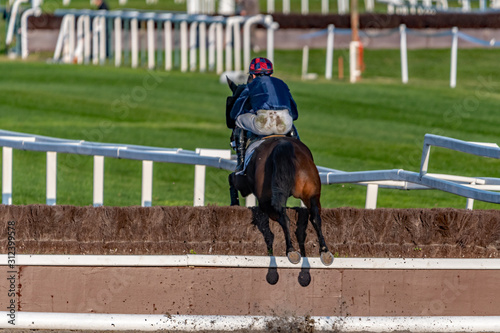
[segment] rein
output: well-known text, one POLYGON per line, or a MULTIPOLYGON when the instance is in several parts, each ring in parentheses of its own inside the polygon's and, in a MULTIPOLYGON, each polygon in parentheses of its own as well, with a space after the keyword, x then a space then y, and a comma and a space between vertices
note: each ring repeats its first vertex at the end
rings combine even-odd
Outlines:
POLYGON ((269 135, 261 138, 264 140, 269 138, 278 137, 284 137, 287 135, 281 134, 276 134, 272 135, 269 135))

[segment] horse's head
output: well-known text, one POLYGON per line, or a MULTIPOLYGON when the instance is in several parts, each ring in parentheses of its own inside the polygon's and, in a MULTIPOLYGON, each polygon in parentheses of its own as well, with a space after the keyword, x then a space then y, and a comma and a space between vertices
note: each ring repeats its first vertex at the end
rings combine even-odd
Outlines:
POLYGON ((226 123, 228 128, 232 129, 235 127, 235 123, 233 119, 231 119, 229 115, 233 106, 240 95, 246 86, 245 84, 240 85, 236 85, 229 77, 226 77, 228 85, 231 90, 233 94, 232 96, 228 96, 226 102, 226 123))

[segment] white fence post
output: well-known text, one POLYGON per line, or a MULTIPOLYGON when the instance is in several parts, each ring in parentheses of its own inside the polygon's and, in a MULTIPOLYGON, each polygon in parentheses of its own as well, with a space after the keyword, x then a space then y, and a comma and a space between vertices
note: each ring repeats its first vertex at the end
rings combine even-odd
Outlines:
POLYGON ((190 57, 190 71, 195 71, 197 66, 197 42, 198 38, 197 37, 198 23, 196 22, 192 22, 190 26, 189 46, 190 52, 189 51, 190 57))
POLYGON ((206 166, 202 165, 195 165, 195 170, 194 183, 195 181, 194 190, 194 201, 193 206, 204 206, 205 190, 205 182, 206 166))
POLYGON ((225 58, 225 70, 227 71, 231 71, 232 69, 232 45, 233 41, 232 34, 232 28, 234 20, 233 18, 228 18, 226 22, 225 35, 225 53, 226 51, 225 58))
POLYGON ((3 147, 2 152, 2 204, 7 205, 12 205, 12 179, 13 171, 12 173, 13 155, 13 149, 9 147, 3 147))
POLYGON ((484 10, 485 12, 487 8, 486 7, 486 0, 480 0, 479 3, 480 11, 484 12, 484 10))
POLYGON ((66 22, 66 36, 67 40, 64 46, 63 59, 65 63, 71 63, 73 59, 75 47, 75 19, 74 15, 66 15, 68 18, 66 22))
POLYGON ((133 68, 137 68, 138 66, 138 55, 139 50, 138 42, 139 44, 138 37, 139 39, 138 32, 138 19, 133 17, 130 21, 130 25, 131 45, 131 67, 133 68))
POLYGON ((215 44, 216 40, 215 33, 217 23, 212 23, 209 25, 208 32, 208 70, 212 72, 215 68, 215 44))
POLYGON ((206 52, 207 34, 206 23, 202 21, 199 25, 199 68, 200 72, 205 72, 206 70, 206 52))
POLYGON ((99 17, 94 17, 92 21, 92 64, 97 65, 99 61, 99 37, 100 21, 99 17))
MULTIPOLYGON (((469 210, 473 210, 474 200, 475 199, 467 198, 466 203, 466 209, 469 210)), ((476 183, 477 182, 472 182, 471 185, 475 185, 476 183)))
POLYGON ((152 18, 147 21, 147 33, 148 55, 148 69, 152 70, 153 69, 155 68, 155 35, 156 37, 155 30, 155 22, 152 18))
POLYGON ((185 20, 180 23, 180 32, 181 64, 181 72, 186 72, 188 69, 188 24, 185 20))
POLYGON ((120 17, 116 17, 114 20, 115 38, 115 66, 117 67, 121 66, 122 52, 122 28, 121 30, 122 21, 120 17))
POLYGON ((151 207, 152 203, 152 199, 153 169, 153 162, 145 160, 142 163, 142 183, 141 202, 141 206, 146 207, 151 207))
POLYGON ((322 0, 322 4, 321 8, 322 8, 321 10, 322 14, 328 14, 329 12, 329 0, 322 0))
POLYGON ((372 12, 374 11, 375 3, 374 5, 374 0, 365 0, 365 8, 366 12, 372 12))
POLYGON ((453 35, 452 39, 451 58, 451 62, 450 83, 450 87, 455 89, 456 85, 457 73, 457 56, 458 34, 458 28, 453 26, 452 31, 453 35))
POLYGON ((223 45, 223 24, 221 23, 217 23, 216 28, 216 46, 217 52, 216 69, 216 73, 218 74, 222 74, 223 70, 223 55, 224 50, 223 45))
MULTIPOLYGON (((204 206, 205 202, 205 185, 206 165, 195 165, 194 190, 194 199, 193 206, 204 206)), ((225 159, 231 159, 231 151, 226 149, 227 150, 215 149, 204 149, 196 148, 196 153, 200 155, 198 156, 218 157, 225 159)))
MULTIPOLYGON (((290 14, 290 0, 283 0, 282 6, 282 10, 283 14, 290 14)), ((272 13, 270 12, 268 11, 268 13, 272 13)))
POLYGON ((301 0, 301 14, 303 15, 307 15, 309 12, 309 4, 308 0, 301 0))
POLYGON ((375 209, 377 204, 378 186, 377 184, 368 184, 367 187, 367 192, 366 196, 365 209, 375 209))
POLYGON ((358 68, 358 54, 359 50, 360 42, 356 41, 351 41, 349 45, 350 45, 349 55, 350 81, 351 83, 355 83, 359 77, 360 75, 360 71, 358 68))
POLYGON ((172 26, 171 21, 165 21, 164 26, 165 48, 165 70, 170 71, 172 68, 172 26))
POLYGON ((349 4, 348 0, 338 0, 338 13, 340 14, 344 14, 348 12, 349 4))
POLYGON ((402 83, 406 84, 407 82, 408 84, 408 71, 407 54, 407 50, 406 29, 406 25, 402 24, 400 26, 400 49, 401 63, 401 67, 402 83))
POLYGON ((91 23, 90 18, 87 14, 84 19, 84 25, 83 29, 84 35, 84 46, 83 50, 84 56, 84 61, 85 65, 90 63, 91 55, 91 41, 92 37, 91 28, 91 23))
POLYGON ((302 63, 302 80, 305 80, 307 76, 308 70, 309 51, 309 48, 306 44, 303 48, 302 63))
POLYGON ((334 46, 334 30, 335 28, 333 24, 329 24, 328 27, 327 46, 326 61, 325 78, 329 80, 332 79, 333 64, 334 46))
MULTIPOLYGON (((99 59, 100 65, 104 65, 106 61, 107 40, 106 33, 106 28, 107 30, 106 23, 106 17, 101 15, 100 19, 99 40, 99 54, 100 52, 99 59)), ((74 23, 71 24, 74 25, 74 23)))
POLYGON ((93 203, 94 207, 103 206, 104 178, 104 156, 94 155, 94 171, 93 180, 94 178, 93 185, 93 203))
POLYGON ((47 152, 46 155, 46 205, 55 205, 57 196, 57 152, 47 152))
MULTIPOLYGON (((267 13, 272 14, 270 13, 274 13, 275 5, 274 0, 267 0, 267 13)), ((290 0, 285 0, 288 1, 290 0)), ((283 5, 284 7, 284 2, 283 5)), ((289 5, 289 2, 288 3, 289 5)))
POLYGON ((198 0, 186 0, 186 6, 187 4, 186 12, 189 14, 198 14, 199 12, 199 5, 198 0))
POLYGON ((468 210, 473 210, 474 199, 468 198, 467 197, 466 208, 468 210))
POLYGON ((10 8, 11 8, 11 14, 7 30, 6 36, 5 43, 7 46, 11 44, 13 40, 14 32, 18 13, 21 3, 25 3, 29 1, 27 0, 15 0, 10 8))

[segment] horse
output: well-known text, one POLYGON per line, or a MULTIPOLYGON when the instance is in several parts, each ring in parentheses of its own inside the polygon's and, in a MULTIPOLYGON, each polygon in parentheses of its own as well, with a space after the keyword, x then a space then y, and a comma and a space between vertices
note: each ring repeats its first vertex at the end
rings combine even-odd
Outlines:
MULTIPOLYGON (((300 199, 306 206, 309 219, 317 234, 319 245, 320 259, 324 265, 331 265, 334 258, 327 246, 321 230, 321 206, 320 202, 321 188, 321 183, 318 171, 313 159, 312 153, 306 145, 296 138, 284 136, 272 135, 263 138, 261 143, 255 150, 246 168, 245 174, 238 174, 234 172, 229 175, 229 181, 231 205, 239 205, 238 191, 244 196, 254 193, 258 201, 258 208, 266 217, 278 222, 282 228, 285 236, 286 248, 286 254, 290 262, 298 264, 302 256, 306 257, 304 244, 306 236, 307 218, 305 225, 297 228, 296 234, 301 254, 297 252, 292 245, 290 234, 290 222, 286 212, 286 202, 290 196, 300 199)), ((237 98, 243 90, 242 85, 238 86, 228 78, 228 84, 234 95, 227 98, 226 117, 227 125, 234 127, 234 123, 229 119, 228 114, 237 98)), ((266 240, 269 255, 273 255, 272 243, 275 236, 271 233, 266 240)), ((266 232, 270 233, 268 227, 266 232)))

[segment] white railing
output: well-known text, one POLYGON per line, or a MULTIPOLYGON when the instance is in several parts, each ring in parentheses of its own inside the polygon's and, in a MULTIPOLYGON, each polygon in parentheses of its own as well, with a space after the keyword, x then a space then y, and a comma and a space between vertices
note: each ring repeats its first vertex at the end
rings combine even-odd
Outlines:
MULTIPOLYGON (((272 324, 276 322, 277 316, 236 315, 209 315, 119 314, 82 313, 32 312, 18 311, 16 319, 16 328, 38 330, 42 329, 61 330, 86 330, 95 331, 118 330, 155 331, 161 330, 181 332, 240 331, 267 331, 272 324)), ((462 333, 498 332, 500 316, 358 316, 307 316, 308 320, 312 323, 308 327, 318 331, 332 331, 333 329, 337 332, 379 332, 408 331, 418 333, 443 332, 450 333, 462 333)), ((6 320, 0 324, 0 328, 11 328, 6 320)), ((8 319, 9 312, 1 311, 0 316, 8 319)))
MULTIPOLYGON (((12 204, 12 187, 13 149, 45 152, 47 157, 46 172, 46 203, 53 206, 57 201, 57 153, 64 153, 93 156, 94 160, 93 199, 94 206, 102 206, 104 201, 104 158, 107 157, 142 161, 142 185, 141 206, 152 206, 153 162, 173 163, 195 165, 194 195, 193 206, 204 206, 206 166, 233 171, 236 163, 232 158, 230 150, 206 149, 199 149, 192 151, 175 148, 167 148, 90 142, 74 140, 66 140, 22 133, 0 130, 0 144, 2 148, 2 204, 12 204)), ((399 169, 349 172, 318 166, 322 184, 356 183, 367 187, 365 208, 374 209, 377 205, 378 188, 383 188, 411 190, 435 189, 467 198, 466 209, 472 209, 474 200, 500 204, 500 188, 500 178, 486 177, 469 177, 454 175, 428 173, 430 146, 437 146, 469 154, 500 159, 500 149, 496 144, 474 143, 435 135, 427 134, 424 139, 424 145, 421 164, 419 173, 399 169)), ((255 206, 255 197, 251 194, 246 201, 246 206, 255 206)))
MULTIPOLYGON (((488 40, 483 40, 459 31, 458 27, 453 27, 452 29, 435 32, 423 32, 413 29, 408 29, 403 23, 399 28, 389 29, 380 33, 367 32, 362 30, 359 31, 361 37, 370 39, 384 37, 398 33, 400 34, 401 80, 404 84, 408 83, 409 78, 408 73, 407 38, 408 34, 419 37, 426 38, 452 37, 451 49, 450 72, 450 87, 455 88, 457 84, 457 52, 459 39, 486 47, 500 47, 500 42, 494 39, 488 40)), ((334 40, 335 34, 344 35, 351 35, 351 29, 337 28, 331 23, 327 28, 300 36, 300 39, 312 39, 327 34, 325 77, 327 79, 332 79, 332 73, 335 47, 334 40)), ((350 56, 351 75, 356 73, 355 67, 357 59, 354 52, 357 51, 357 47, 353 47, 350 56)), ((309 77, 316 78, 311 73, 307 73, 308 60, 304 51, 303 60, 303 77, 309 77)), ((351 77, 351 83, 355 81, 351 77)))
POLYGON ((387 4, 387 14, 398 14, 402 15, 413 14, 434 14, 437 12, 450 12, 459 13, 482 12, 495 11, 497 0, 490 0, 489 7, 487 4, 487 0, 479 0, 478 5, 473 8, 471 0, 462 0, 458 1, 459 7, 450 7, 448 1, 449 0, 376 0, 380 3, 387 4), (487 7, 493 8, 491 10, 487 7))
MULTIPOLYGON (((215 0, 185 0, 186 4, 186 9, 189 14, 212 14, 216 12, 225 15, 232 15, 237 14, 235 11, 237 7, 234 0, 218 0, 218 6, 215 2, 215 0)), ((282 0, 282 6, 278 8, 275 0, 267 0, 264 8, 260 8, 262 12, 272 13, 279 12, 286 14, 291 14, 291 3, 292 1, 300 3, 300 14, 306 15, 313 12, 310 9, 310 0, 282 0)), ((312 0, 315 1, 321 1, 321 14, 328 14, 333 6, 337 3, 337 12, 340 14, 345 14, 349 12, 349 0, 312 0)), ((372 12, 374 9, 374 0, 364 0, 365 12, 372 12)))
POLYGON ((10 17, 11 15, 11 17, 8 23, 5 42, 6 46, 9 46, 12 42, 14 37, 16 21, 21 4, 26 3, 29 1, 27 0, 15 0, 12 5, 11 12, 10 17))
POLYGON ((140 37, 139 26, 143 21, 146 25, 146 35, 147 69, 153 69, 159 66, 157 53, 164 52, 164 68, 168 71, 173 68, 172 61, 173 43, 177 29, 179 34, 180 68, 181 72, 194 71, 216 71, 219 75, 224 71, 240 71, 249 65, 251 40, 250 27, 256 24, 263 24, 267 30, 267 58, 274 60, 274 31, 278 29, 278 24, 274 22, 271 15, 258 15, 251 17, 236 16, 230 17, 149 12, 125 11, 60 10, 59 10, 54 14, 63 18, 53 60, 69 63, 86 63, 90 61, 90 43, 93 42, 92 64, 105 64, 107 56, 114 54, 114 64, 118 67, 122 65, 124 56, 130 56, 130 64, 133 69, 139 67, 140 37), (243 50, 245 62, 243 65, 240 57, 243 50), (75 43, 75 18, 77 22, 75 43), (223 58, 225 54, 226 59, 224 68, 223 58), (92 32, 89 28, 92 21, 92 32))
MULTIPOLYGON (((55 206, 57 195, 57 153, 64 153, 93 156, 94 160, 93 195, 93 206, 103 206, 104 194, 104 158, 106 157, 135 160, 141 160, 143 164, 141 206, 151 206, 152 202, 153 162, 176 163, 191 165, 195 165, 194 202, 195 207, 204 205, 205 166, 209 166, 230 171, 234 170, 236 163, 231 158, 230 150, 200 149, 193 151, 171 148, 164 148, 130 145, 98 143, 74 140, 66 140, 0 130, 0 146, 2 146, 2 204, 12 204, 12 187, 13 149, 46 152, 47 159, 46 170, 47 181, 46 186, 46 204, 55 206)), ((254 205, 255 199, 251 197, 247 201, 247 205, 254 205)))
POLYGON ((486 177, 466 177, 454 175, 427 173, 431 146, 436 146, 464 153, 491 158, 500 159, 500 149, 497 144, 469 142, 441 136, 425 134, 421 165, 419 173, 399 169, 355 172, 344 172, 337 170, 329 171, 325 168, 320 168, 320 174, 323 184, 345 183, 355 183, 367 185, 366 208, 376 208, 378 187, 404 189, 435 189, 461 196, 467 198, 466 209, 472 209, 474 200, 500 204, 500 194, 494 191, 500 191, 500 178, 486 177))

